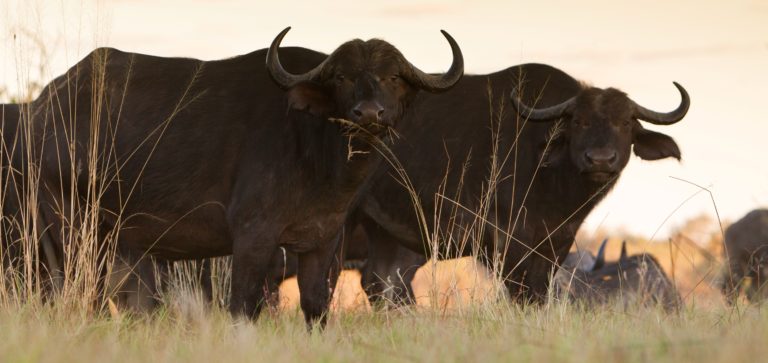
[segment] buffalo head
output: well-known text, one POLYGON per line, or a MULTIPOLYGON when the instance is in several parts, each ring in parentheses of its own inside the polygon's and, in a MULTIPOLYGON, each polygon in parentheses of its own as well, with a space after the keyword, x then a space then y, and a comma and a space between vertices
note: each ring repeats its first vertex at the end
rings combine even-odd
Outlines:
POLYGON ((579 171, 595 182, 606 182, 615 178, 627 164, 631 149, 639 157, 646 160, 655 160, 671 157, 681 159, 680 151, 673 138, 660 133, 645 129, 639 121, 644 121, 659 125, 669 125, 680 121, 687 113, 690 103, 689 95, 681 85, 674 83, 683 98, 677 109, 668 113, 661 113, 647 109, 631 100, 625 93, 613 88, 602 89, 594 87, 583 87, 579 93, 560 104, 544 108, 532 108, 524 104, 513 91, 512 98, 515 107, 522 116, 533 122, 543 122, 561 119, 564 123, 564 130, 554 141, 547 160, 553 162, 568 155, 579 171))
POLYGON ((278 55, 278 48, 283 38, 290 28, 286 28, 274 39, 267 56, 267 68, 275 81, 283 88, 289 90, 289 103, 292 108, 306 110, 316 115, 327 117, 347 119, 373 132, 379 132, 395 126, 418 90, 422 89, 432 92, 445 91, 457 83, 463 75, 463 58, 460 48, 452 37, 446 31, 441 31, 450 44, 453 54, 453 62, 448 72, 442 75, 430 75, 420 70, 413 65, 392 45, 382 40, 374 39, 365 41, 357 39, 344 43, 333 52, 318 66, 306 73, 298 75, 288 73, 281 65, 278 55))

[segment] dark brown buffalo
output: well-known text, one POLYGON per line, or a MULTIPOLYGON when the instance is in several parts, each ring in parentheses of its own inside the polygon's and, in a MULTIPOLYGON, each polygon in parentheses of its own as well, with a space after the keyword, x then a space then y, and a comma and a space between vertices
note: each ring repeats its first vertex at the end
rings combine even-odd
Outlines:
POLYGON ((682 301, 674 285, 667 276, 658 262, 652 255, 646 253, 628 256, 626 249, 626 242, 622 243, 621 255, 618 261, 606 263, 604 253, 607 239, 602 244, 598 253, 591 267, 586 269, 579 265, 576 260, 580 258, 584 260, 584 254, 570 253, 563 264, 554 277, 553 285, 555 297, 564 297, 576 302, 584 302, 590 304, 601 304, 620 300, 626 304, 644 305, 651 306, 659 305, 668 310, 680 307, 682 301))
POLYGON ((728 303, 732 304, 741 292, 743 290, 750 302, 758 302, 764 299, 766 295, 766 282, 768 282, 768 209, 758 209, 752 211, 729 227, 725 233, 724 261, 727 261, 726 268, 722 283, 722 291, 728 303))
MULTIPOLYGON (((554 262, 565 258, 579 227, 588 214, 612 188, 633 153, 645 161, 681 157, 679 147, 669 136, 643 128, 641 121, 668 126, 683 119, 689 107, 689 96, 682 86, 674 83, 682 98, 680 105, 669 113, 654 112, 633 102, 625 93, 613 88, 602 89, 585 85, 562 71, 547 65, 525 64, 487 75, 465 76, 451 91, 439 96, 420 94, 413 103, 414 112, 405 118, 400 141, 393 148, 411 182, 423 210, 423 224, 415 212, 414 202, 392 169, 379 173, 357 213, 369 236, 371 251, 363 281, 370 296, 377 296, 386 277, 371 271, 409 271, 409 266, 389 266, 396 257, 398 244, 418 254, 431 255, 436 245, 441 254, 455 256, 478 252, 486 265, 503 258, 501 269, 511 296, 539 300, 546 294, 554 262)), ((400 291, 410 292, 410 281, 404 281, 400 291)))
POLYGON ((455 59, 445 75, 427 75, 409 63, 395 47, 381 40, 353 40, 343 44, 328 56, 302 48, 277 49, 288 28, 278 35, 269 49, 219 61, 156 57, 100 48, 49 84, 40 96, 28 105, 29 125, 33 134, 32 160, 40 166, 40 209, 59 245, 68 245, 72 226, 76 230, 99 223, 99 242, 109 235, 117 239, 121 257, 133 262, 149 254, 165 260, 194 259, 233 254, 231 312, 253 317, 260 311, 267 270, 280 245, 298 255, 298 276, 302 306, 307 322, 323 321, 338 270, 332 262, 339 251, 348 210, 366 187, 379 158, 370 145, 377 143, 372 137, 400 127, 400 121, 419 90, 438 92, 452 87, 463 75, 463 61, 459 47, 445 31, 455 59), (281 57, 288 69, 302 72, 294 75, 283 68, 281 57), (331 120, 345 118, 352 126, 331 120), (95 209, 101 219, 92 219, 95 209))

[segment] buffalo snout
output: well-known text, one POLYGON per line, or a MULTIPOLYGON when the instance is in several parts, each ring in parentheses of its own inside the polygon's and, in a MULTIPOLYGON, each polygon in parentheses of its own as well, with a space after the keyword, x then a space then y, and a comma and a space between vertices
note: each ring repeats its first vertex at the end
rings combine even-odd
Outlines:
POLYGON ((615 149, 602 148, 600 149, 595 149, 589 150, 584 153, 584 158, 588 166, 592 168, 601 170, 606 171, 613 169, 618 159, 617 153, 615 149))
POLYGON ((379 123, 384 113, 384 107, 377 102, 373 101, 361 101, 353 108, 351 117, 352 121, 363 124, 375 123, 379 123))

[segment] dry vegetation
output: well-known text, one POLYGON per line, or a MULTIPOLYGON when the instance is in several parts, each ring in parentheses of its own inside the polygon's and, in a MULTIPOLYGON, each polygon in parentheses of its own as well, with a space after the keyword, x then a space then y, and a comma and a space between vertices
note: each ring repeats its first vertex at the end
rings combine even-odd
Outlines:
MULTIPOLYGON (((732 308, 725 306, 715 286, 721 267, 719 233, 698 237, 695 226, 684 227, 669 241, 629 240, 629 252, 649 252, 655 255, 676 284, 686 303, 684 310, 672 313, 652 308, 628 308, 618 303, 595 309, 555 300, 539 306, 522 306, 508 303, 493 272, 481 267, 471 258, 428 263, 419 271, 413 284, 418 306, 372 311, 360 286, 359 272, 345 270, 335 294, 330 323, 325 331, 307 332, 297 307, 298 293, 294 279, 283 282, 279 308, 265 310, 257 322, 233 320, 222 306, 226 299, 226 280, 215 294, 215 304, 207 305, 195 285, 193 266, 178 263, 173 272, 171 288, 161 294, 161 308, 150 314, 136 314, 105 299, 97 306, 92 305, 99 263, 112 265, 113 253, 100 260, 97 253, 77 253, 73 250, 93 251, 97 243, 98 200, 75 217, 80 228, 69 231, 68 265, 52 297, 42 298, 38 271, 1 266, 4 273, 0 288, 0 360, 9 362, 46 361, 173 361, 196 362, 227 361, 516 361, 527 362, 667 361, 734 362, 768 356, 768 314, 760 307, 741 305, 732 308)), ((594 251, 605 232, 578 236, 579 246, 594 251)), ((36 259, 37 236, 27 232, 23 239, 29 260, 36 259)), ((31 211, 16 226, 24 231, 32 231, 38 220, 31 211)), ((621 239, 613 239, 607 258, 617 258, 621 239)), ((461 241, 469 241, 480 232, 471 230, 461 241)), ((93 164, 87 172, 98 173, 100 166, 93 164)), ((35 200, 34 191, 24 197, 35 200)), ((711 220, 705 230, 717 224, 711 220)))

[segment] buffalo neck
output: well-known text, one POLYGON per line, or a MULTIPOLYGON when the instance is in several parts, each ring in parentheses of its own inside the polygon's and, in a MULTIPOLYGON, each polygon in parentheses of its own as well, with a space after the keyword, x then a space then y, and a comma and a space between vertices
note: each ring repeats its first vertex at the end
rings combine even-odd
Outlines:
POLYGON ((345 126, 332 120, 301 115, 292 118, 294 138, 294 151, 302 176, 303 181, 320 190, 325 190, 345 194, 356 194, 361 188, 365 186, 372 172, 380 162, 380 158, 362 135, 350 133, 345 126))

